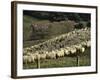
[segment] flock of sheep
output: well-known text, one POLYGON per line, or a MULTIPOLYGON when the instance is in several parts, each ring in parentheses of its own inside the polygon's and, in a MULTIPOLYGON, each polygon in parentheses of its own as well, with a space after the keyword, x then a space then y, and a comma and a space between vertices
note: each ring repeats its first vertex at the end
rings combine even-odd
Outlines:
POLYGON ((66 56, 71 55, 77 55, 81 53, 85 53, 84 52, 87 47, 91 47, 90 34, 91 34, 90 32, 90 28, 85 28, 81 29, 75 29, 74 31, 64 34, 63 34, 52 39, 50 39, 42 43, 32 46, 24 48, 23 53, 23 61, 25 64, 29 63, 33 63, 38 59, 42 60, 45 59, 57 59, 57 58, 66 56))

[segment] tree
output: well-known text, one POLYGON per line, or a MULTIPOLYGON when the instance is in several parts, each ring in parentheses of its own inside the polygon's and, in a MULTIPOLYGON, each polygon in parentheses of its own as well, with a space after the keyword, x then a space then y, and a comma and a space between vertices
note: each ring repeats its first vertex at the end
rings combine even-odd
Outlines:
POLYGON ((91 27, 91 24, 89 20, 87 23, 87 27, 91 27))
POLYGON ((78 29, 84 28, 84 25, 81 23, 79 23, 75 25, 75 28, 78 29))

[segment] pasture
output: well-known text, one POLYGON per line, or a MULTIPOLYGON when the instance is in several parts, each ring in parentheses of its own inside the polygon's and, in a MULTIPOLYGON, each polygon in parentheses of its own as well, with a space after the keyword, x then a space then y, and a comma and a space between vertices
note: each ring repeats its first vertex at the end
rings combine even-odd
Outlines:
MULTIPOLYGON (((30 56, 32 53, 32 55, 38 52, 39 55, 44 54, 45 54, 45 52, 49 52, 48 54, 56 51, 57 50, 65 49, 66 47, 70 48, 70 45, 72 48, 74 44, 76 46, 84 42, 85 42, 84 46, 83 43, 81 46, 86 49, 85 50, 82 54, 82 52, 75 52, 75 55, 69 55, 71 54, 71 50, 69 50, 70 54, 66 56, 64 51, 64 56, 59 57, 56 53, 56 58, 51 58, 39 59, 39 64, 40 68, 51 68, 68 67, 75 67, 86 66, 90 66, 91 64, 91 47, 89 43, 89 46, 87 45, 88 41, 91 41, 90 36, 90 26, 88 29, 87 23, 88 21, 84 19, 86 18, 84 17, 85 15, 88 19, 89 20, 89 15, 83 14, 83 15, 78 14, 74 15, 75 19, 77 16, 77 20, 71 19, 69 14, 67 14, 69 18, 69 19, 66 20, 65 18, 62 20, 58 21, 59 19, 59 18, 55 20, 55 18, 52 23, 51 21, 52 19, 49 20, 48 17, 45 17, 45 19, 41 18, 45 16, 39 17, 43 14, 34 17, 35 13, 31 14, 24 14, 23 17, 23 57, 26 56, 30 56), (80 26, 83 28, 75 29, 75 25, 81 23, 82 23, 82 25, 78 25, 79 28, 80 26), (77 56, 79 56, 78 61, 79 62, 77 65, 77 56), (33 27, 36 26, 36 28, 33 27), (43 28, 46 27, 48 28, 43 28), (61 39, 64 38, 63 40, 61 39), (78 16, 80 15, 80 17, 78 16), (41 52, 42 50, 43 52, 41 52), (82 21, 79 21, 80 20, 82 21)), ((38 68, 37 58, 33 60, 35 61, 33 62, 31 62, 31 59, 29 63, 27 60, 25 64, 23 60, 23 69, 34 69, 38 68)), ((48 13, 45 13, 45 15, 49 16, 48 15, 48 13)), ((63 16, 61 15, 60 15, 61 17, 63 16)), ((77 49, 78 51, 80 50, 78 49, 77 49)), ((75 48, 76 50, 76 47, 75 48)), ((46 55, 47 57, 47 54, 46 55)))

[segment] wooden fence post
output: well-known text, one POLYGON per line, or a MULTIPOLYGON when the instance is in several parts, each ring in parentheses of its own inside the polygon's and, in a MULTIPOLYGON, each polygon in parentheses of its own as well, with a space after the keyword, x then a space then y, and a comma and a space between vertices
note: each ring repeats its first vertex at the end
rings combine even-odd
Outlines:
POLYGON ((78 54, 76 58, 77 58, 76 62, 77 60, 77 66, 81 65, 79 63, 79 57, 78 54))
POLYGON ((37 68, 40 68, 40 56, 41 55, 37 54, 37 68))

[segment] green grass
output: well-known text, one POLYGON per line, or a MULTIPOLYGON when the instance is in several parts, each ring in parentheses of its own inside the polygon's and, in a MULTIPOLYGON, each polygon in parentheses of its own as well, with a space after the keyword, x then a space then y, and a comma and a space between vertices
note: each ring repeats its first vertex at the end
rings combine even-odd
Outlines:
MULTIPOLYGON (((57 67, 55 68, 60 67, 73 67, 77 66, 77 64, 76 57, 61 57, 63 58, 53 59, 47 59, 40 61, 40 64, 41 68, 52 68, 57 67)), ((88 56, 81 56, 79 59, 79 64, 80 62, 79 66, 90 66, 90 60, 88 56)), ((24 69, 32 69, 37 68, 37 64, 35 63, 31 63, 26 65, 25 63, 24 65, 24 69)))
MULTIPOLYGON (((40 67, 43 68, 51 68, 64 67, 77 67, 77 57, 75 56, 67 56, 63 57, 55 59, 48 59, 40 60, 40 67)), ((90 51, 90 49, 88 49, 83 53, 85 54, 81 54, 79 57, 79 66, 90 66, 91 64, 90 51)), ((23 64, 23 68, 26 69, 36 69, 37 67, 37 63, 28 63, 30 64, 25 65, 27 64, 23 64)))
POLYGON ((30 46, 38 44, 45 41, 46 40, 36 40, 32 41, 25 41, 23 47, 25 48, 26 47, 30 47, 30 46))
POLYGON ((54 22, 52 23, 48 20, 39 20, 33 17, 26 15, 24 15, 23 18, 23 39, 24 43, 23 46, 26 47, 33 46, 35 42, 35 44, 37 44, 41 42, 55 37, 56 36, 66 33, 72 31, 74 27, 73 28, 74 22, 72 21, 68 21, 58 22, 54 22), (50 23, 50 25, 48 29, 48 35, 45 35, 44 38, 40 38, 42 39, 35 41, 37 40, 29 40, 31 35, 33 34, 37 34, 36 33, 32 33, 32 30, 30 26, 32 24, 48 24, 46 23, 50 23))

